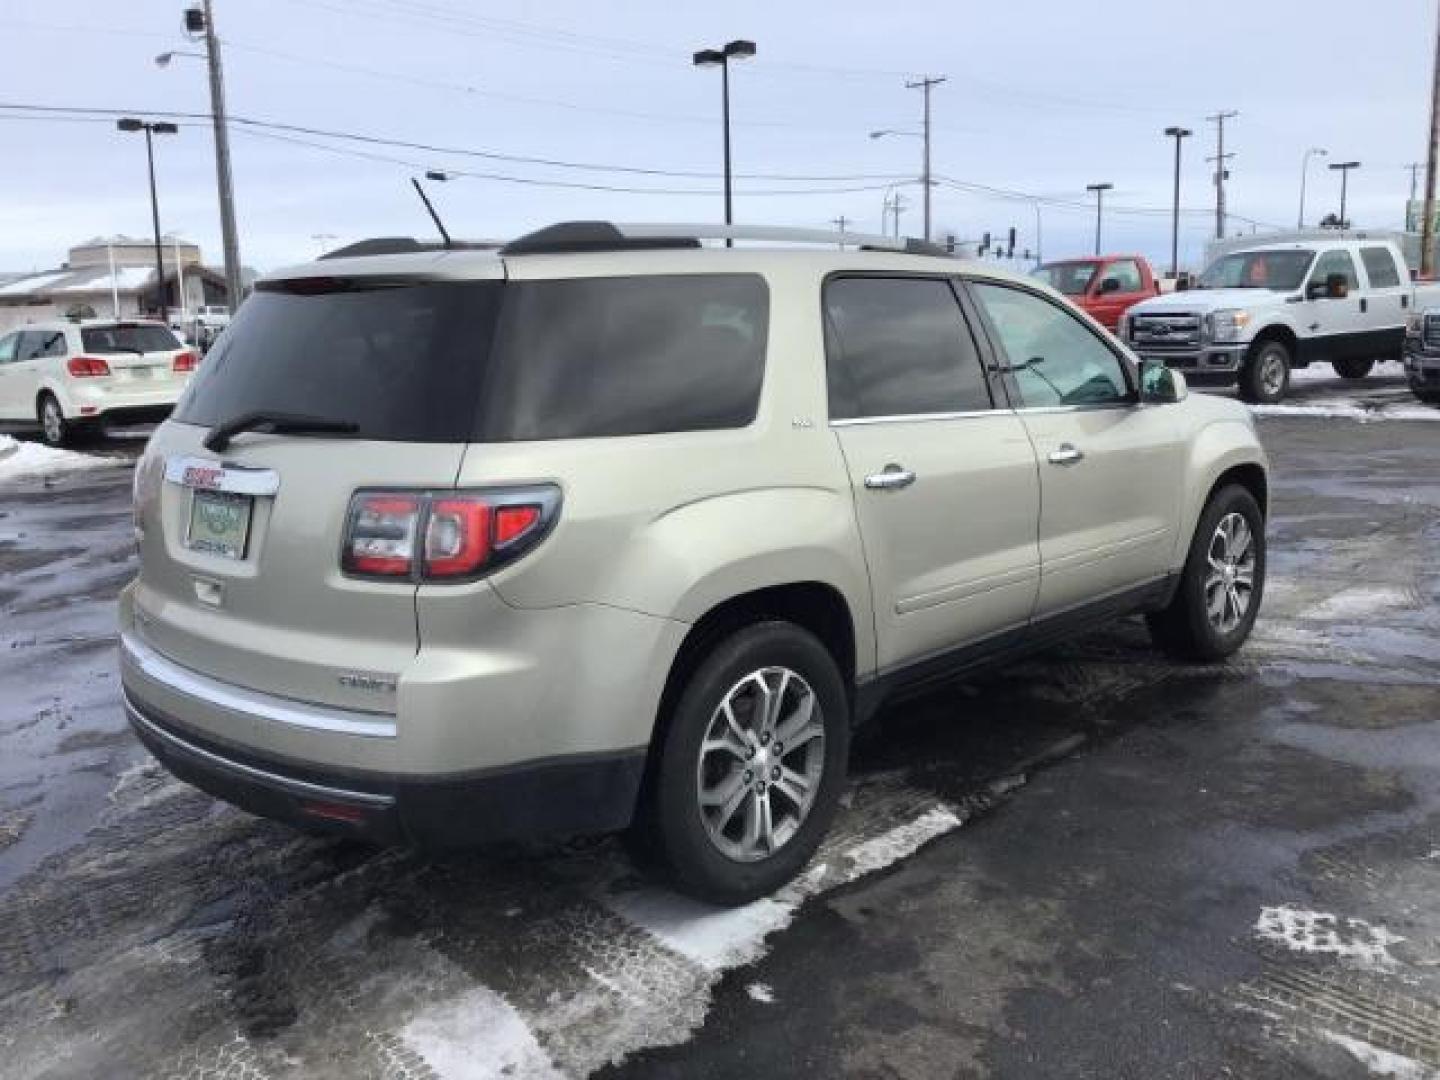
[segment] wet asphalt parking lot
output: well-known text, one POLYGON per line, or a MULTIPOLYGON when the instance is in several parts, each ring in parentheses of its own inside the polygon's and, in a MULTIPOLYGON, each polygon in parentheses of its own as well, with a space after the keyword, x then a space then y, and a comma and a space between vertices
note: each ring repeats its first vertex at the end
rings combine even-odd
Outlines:
POLYGON ((852 789, 834 835, 805 876, 776 897, 727 913, 686 902, 636 873, 613 840, 561 842, 439 860, 302 837, 214 802, 151 765, 124 726, 115 671, 113 596, 134 571, 128 505, 133 436, 85 448, 118 459, 112 466, 0 480, 0 1069, 3 1077, 1181 1077, 1440 1078, 1440 423, 1385 417, 1412 404, 1392 369, 1354 391, 1326 378, 1296 388, 1301 410, 1261 419, 1275 471, 1269 585, 1255 638, 1232 663, 1191 668, 1159 660, 1138 623, 1124 623, 1014 668, 891 707, 856 740, 852 789))

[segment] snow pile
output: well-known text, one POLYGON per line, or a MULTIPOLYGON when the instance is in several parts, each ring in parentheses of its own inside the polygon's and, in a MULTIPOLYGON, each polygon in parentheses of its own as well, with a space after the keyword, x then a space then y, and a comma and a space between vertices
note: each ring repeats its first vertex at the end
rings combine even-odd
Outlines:
POLYGON ((1432 1070, 1420 1062, 1376 1047, 1366 1042, 1329 1031, 1323 1031, 1324 1036, 1347 1051, 1373 1075, 1394 1080, 1438 1080, 1440 1073, 1432 1070))
POLYGON ((456 999, 429 1007, 411 1021, 400 1032, 401 1039, 439 1076, 450 1078, 514 1077, 518 1080, 560 1080, 561 1076, 523 1018, 502 996, 483 986, 478 986, 456 999))
POLYGON ((1347 400, 1327 400, 1308 403, 1251 404, 1249 408, 1258 416, 1285 416, 1351 419, 1363 422, 1394 420, 1419 421, 1440 421, 1440 409, 1419 404, 1409 405, 1381 405, 1366 407, 1347 400))
POLYGON ((0 481, 26 476, 44 475, 97 467, 112 467, 120 463, 112 459, 76 453, 52 448, 39 443, 20 441, 8 435, 0 435, 0 481))
POLYGON ((1305 910, 1292 905, 1263 908, 1254 928, 1257 937, 1302 953, 1333 956, 1364 968, 1387 969, 1396 965, 1388 947, 1405 940, 1383 928, 1355 918, 1341 918, 1334 915, 1305 910))

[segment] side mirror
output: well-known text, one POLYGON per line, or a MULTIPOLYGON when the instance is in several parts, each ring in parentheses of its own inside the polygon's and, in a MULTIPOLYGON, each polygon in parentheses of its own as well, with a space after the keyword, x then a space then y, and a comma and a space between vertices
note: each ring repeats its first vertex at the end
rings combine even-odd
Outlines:
POLYGON ((1142 403, 1161 404, 1175 403, 1184 400, 1188 392, 1186 383, 1182 374, 1162 364, 1143 361, 1140 368, 1140 399, 1142 403))
POLYGON ((1106 277, 1100 282, 1098 292, 1103 295, 1104 294, 1121 291, 1121 282, 1116 277, 1106 277))

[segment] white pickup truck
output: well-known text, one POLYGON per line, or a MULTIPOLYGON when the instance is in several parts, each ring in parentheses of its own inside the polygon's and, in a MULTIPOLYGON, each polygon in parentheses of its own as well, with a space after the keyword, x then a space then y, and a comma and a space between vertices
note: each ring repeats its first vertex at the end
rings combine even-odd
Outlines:
POLYGON ((1229 252, 1210 265, 1192 288, 1142 301, 1128 310, 1117 331, 1136 353, 1182 371, 1192 385, 1236 385, 1248 402, 1275 402, 1285 397, 1292 369, 1329 362, 1344 379, 1364 379, 1377 360, 1402 359, 1407 320, 1413 312, 1440 305, 1440 286, 1414 284, 1397 248, 1390 241, 1338 238, 1332 241, 1313 241, 1260 246, 1229 252))

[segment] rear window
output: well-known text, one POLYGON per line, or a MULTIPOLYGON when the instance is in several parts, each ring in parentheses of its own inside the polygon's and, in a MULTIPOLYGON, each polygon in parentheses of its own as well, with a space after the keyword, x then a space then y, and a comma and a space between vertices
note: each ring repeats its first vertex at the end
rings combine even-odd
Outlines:
POLYGON ((163 326, 144 324, 118 324, 111 326, 97 326, 81 328, 83 350, 88 353, 110 354, 127 353, 145 353, 179 350, 182 345, 171 331, 163 326))
POLYGON ((1384 247, 1369 247, 1361 249, 1360 253, 1372 288, 1394 287, 1400 284, 1400 279, 1391 251, 1384 247))
POLYGON ((206 358, 176 410, 176 420, 207 427, 254 410, 296 413, 355 423, 358 437, 371 440, 437 442, 541 440, 729 428, 750 424, 758 406, 768 328, 768 292, 757 275, 685 275, 505 282, 418 282, 336 281, 262 285, 244 305, 206 358))
POLYGON ((176 420, 207 427, 257 410, 293 413, 355 423, 358 438, 389 441, 460 442, 469 440, 502 286, 499 282, 392 282, 325 279, 282 286, 263 284, 245 303, 203 361, 176 410, 176 420))
POLYGON ((496 346, 492 384, 484 407, 480 438, 486 441, 539 440, 739 428, 755 418, 762 382, 768 327, 768 293, 763 279, 755 275, 719 274, 528 281, 510 283, 496 346))

